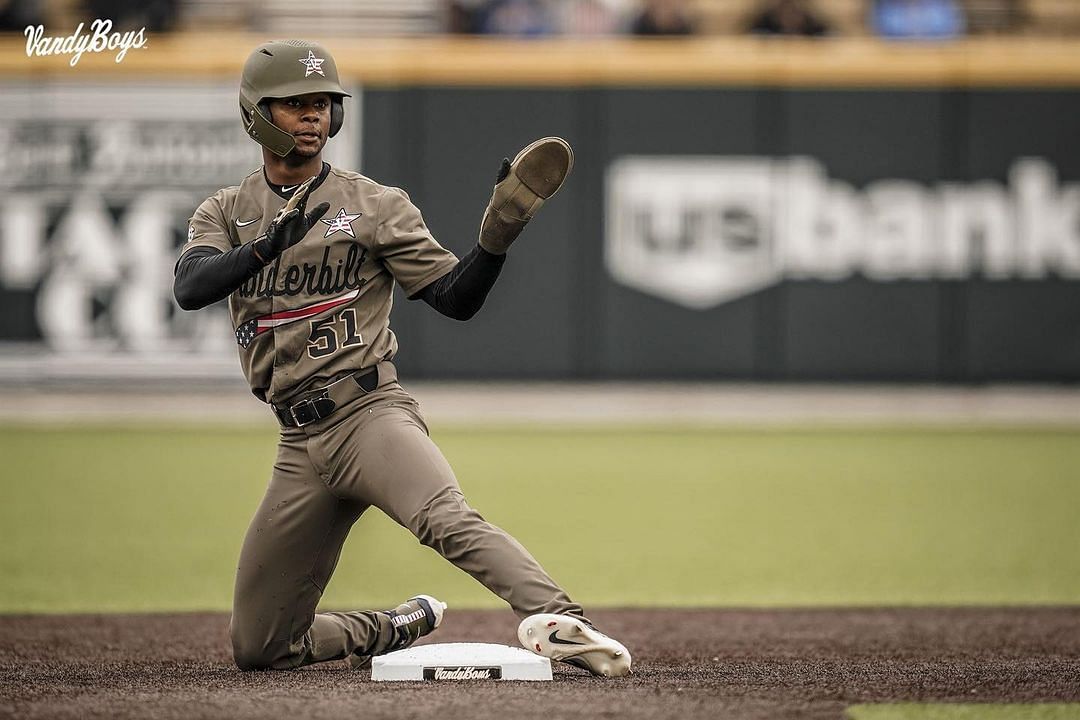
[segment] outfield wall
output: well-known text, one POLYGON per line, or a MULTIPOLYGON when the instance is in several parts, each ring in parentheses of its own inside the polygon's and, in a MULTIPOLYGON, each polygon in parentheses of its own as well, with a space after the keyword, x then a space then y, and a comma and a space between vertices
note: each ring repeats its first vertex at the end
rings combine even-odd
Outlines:
MULTIPOLYGON (((1080 143, 1069 121, 1080 109, 1080 45, 993 41, 936 47, 852 42, 518 43, 434 41, 330 43, 354 93, 347 129, 331 143, 334 161, 409 190, 441 242, 460 254, 471 246, 499 159, 535 137, 559 133, 576 146, 577 164, 569 184, 522 239, 482 315, 464 326, 402 299, 393 318, 404 348, 398 364, 410 377, 946 381, 1076 381, 1080 370, 1080 143)), ((235 122, 234 77, 253 38, 194 39, 165 39, 119 62, 86 55, 74 69, 55 58, 27 58, 17 43, 0 44, 1 128, 8 150, 0 158, 8 194, 0 220, 0 365, 10 377, 137 374, 204 377, 236 372, 230 331, 223 313, 183 314, 170 301, 171 263, 193 204, 257 166, 259 155, 235 122)))

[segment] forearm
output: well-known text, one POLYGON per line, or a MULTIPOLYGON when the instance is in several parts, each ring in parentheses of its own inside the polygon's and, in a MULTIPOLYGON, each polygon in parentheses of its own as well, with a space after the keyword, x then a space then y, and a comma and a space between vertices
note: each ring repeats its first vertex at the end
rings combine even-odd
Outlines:
POLYGON ((418 295, 430 306, 445 316, 460 320, 467 320, 474 316, 481 307, 499 275, 506 258, 505 254, 496 255, 485 250, 477 245, 447 274, 425 287, 418 295))
POLYGON ((209 246, 197 247, 185 253, 177 265, 174 280, 174 295, 180 307, 185 310, 196 310, 207 306, 225 298, 234 291, 244 282, 259 272, 264 265, 256 254, 252 242, 224 253, 209 246))

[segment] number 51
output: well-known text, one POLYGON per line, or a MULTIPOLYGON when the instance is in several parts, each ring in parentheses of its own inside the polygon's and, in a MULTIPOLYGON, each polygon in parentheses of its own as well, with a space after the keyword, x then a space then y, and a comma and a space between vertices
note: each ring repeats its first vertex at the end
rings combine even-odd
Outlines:
POLYGON ((349 308, 334 316, 311 322, 311 329, 307 349, 309 356, 313 358, 322 358, 334 353, 340 348, 364 344, 357 328, 357 319, 355 309, 349 308), (337 322, 339 318, 344 325, 344 337, 339 342, 337 328, 337 322))

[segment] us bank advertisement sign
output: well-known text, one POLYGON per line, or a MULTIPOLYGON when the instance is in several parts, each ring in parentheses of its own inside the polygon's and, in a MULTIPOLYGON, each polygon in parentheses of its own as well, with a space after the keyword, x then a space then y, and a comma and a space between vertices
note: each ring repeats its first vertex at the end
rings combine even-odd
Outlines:
MULTIPOLYGON (((234 185, 261 166, 261 151, 242 131, 235 82, 155 82, 98 84, 79 82, 74 74, 71 81, 48 84, 4 82, 0 93, 0 279, 0 373, 6 381, 60 377, 230 378, 236 375, 235 339, 223 303, 201 313, 182 313, 172 299, 172 270, 192 212, 202 200, 223 187, 234 185)), ((327 148, 327 161, 351 167, 357 163, 359 130, 359 93, 354 91, 342 131, 327 148)))
POLYGON ((622 157, 613 162, 607 173, 604 258, 609 273, 619 283, 693 310, 709 309, 791 279, 836 282, 857 274, 881 284, 899 280, 1040 280, 1051 277, 1080 281, 1080 184, 1060 182, 1053 163, 1040 157, 1019 157, 1013 163, 1006 182, 983 181, 926 185, 899 178, 880 180, 860 188, 829 176, 826 166, 812 157, 622 157))

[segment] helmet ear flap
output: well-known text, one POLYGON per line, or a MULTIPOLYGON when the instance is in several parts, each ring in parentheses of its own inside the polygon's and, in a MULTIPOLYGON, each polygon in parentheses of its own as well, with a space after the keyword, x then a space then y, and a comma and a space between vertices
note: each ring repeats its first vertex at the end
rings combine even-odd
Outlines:
POLYGON ((240 109, 243 125, 245 131, 250 131, 253 124, 252 114, 244 104, 242 100, 240 103, 240 109))
POLYGON ((244 128, 249 136, 264 147, 280 157, 284 157, 295 148, 295 140, 290 134, 275 126, 271 121, 270 104, 265 100, 256 104, 248 104, 241 94, 240 103, 240 110, 244 128))
POLYGON ((334 137, 340 130, 343 124, 344 115, 343 100, 340 96, 333 96, 331 99, 331 114, 329 132, 329 137, 334 137))

